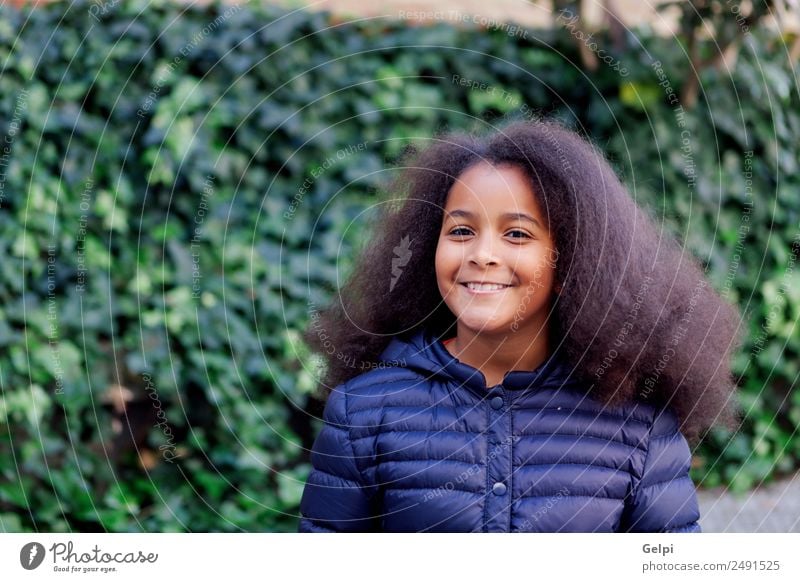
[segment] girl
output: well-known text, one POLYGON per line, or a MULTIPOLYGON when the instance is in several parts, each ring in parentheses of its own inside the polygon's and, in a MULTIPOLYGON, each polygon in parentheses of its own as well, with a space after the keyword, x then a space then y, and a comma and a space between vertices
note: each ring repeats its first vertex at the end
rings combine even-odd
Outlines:
POLYGON ((691 448, 713 424, 737 427, 729 360, 740 341, 738 311, 715 294, 699 266, 636 205, 600 152, 573 132, 549 121, 514 122, 486 136, 441 135, 404 167, 392 190, 406 193, 399 205, 386 208, 339 299, 313 319, 304 339, 327 360, 325 423, 312 448, 312 469, 302 497, 300 531, 581 532, 700 532, 696 493, 689 475, 691 448))

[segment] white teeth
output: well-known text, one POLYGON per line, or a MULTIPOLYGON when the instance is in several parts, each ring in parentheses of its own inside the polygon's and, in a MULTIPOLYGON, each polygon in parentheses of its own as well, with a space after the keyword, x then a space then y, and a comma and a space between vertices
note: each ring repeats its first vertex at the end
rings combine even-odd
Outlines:
POLYGON ((508 285, 486 284, 467 283, 468 288, 472 290, 479 291, 494 291, 503 289, 509 286, 508 285))

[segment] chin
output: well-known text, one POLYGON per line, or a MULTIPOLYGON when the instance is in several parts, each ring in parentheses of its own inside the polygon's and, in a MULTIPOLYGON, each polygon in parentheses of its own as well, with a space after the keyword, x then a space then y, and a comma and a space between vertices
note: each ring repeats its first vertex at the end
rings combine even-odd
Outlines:
POLYGON ((504 334, 511 333, 511 327, 513 320, 507 320, 506 318, 498 319, 493 319, 486 317, 473 316, 466 314, 461 314, 457 319, 461 325, 477 335, 485 335, 504 334))

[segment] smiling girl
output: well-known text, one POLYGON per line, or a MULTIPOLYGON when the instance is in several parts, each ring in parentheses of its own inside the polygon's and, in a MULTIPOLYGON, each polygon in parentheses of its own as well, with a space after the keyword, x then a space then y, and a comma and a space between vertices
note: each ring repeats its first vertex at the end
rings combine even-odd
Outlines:
POLYGON ((499 384, 506 371, 517 368, 533 370, 542 363, 550 352, 548 335, 549 319, 554 288, 556 250, 545 219, 523 171, 514 165, 493 165, 482 160, 465 171, 451 189, 444 212, 445 217, 439 239, 435 261, 438 289, 446 304, 457 320, 457 337, 443 343, 456 358, 481 370, 490 385, 499 384))
POLYGON ((694 486, 689 476, 691 453, 688 442, 697 442, 712 424, 737 427, 729 357, 740 341, 738 312, 712 289, 696 261, 639 209, 600 152, 573 132, 553 122, 514 122, 485 135, 440 135, 404 166, 391 192, 404 194, 397 205, 388 203, 340 296, 317 318, 328 332, 324 341, 309 327, 305 340, 326 359, 324 423, 311 452, 312 469, 302 497, 300 531, 595 532, 699 532, 699 514, 694 486), (353 362, 384 366, 361 374, 353 362))

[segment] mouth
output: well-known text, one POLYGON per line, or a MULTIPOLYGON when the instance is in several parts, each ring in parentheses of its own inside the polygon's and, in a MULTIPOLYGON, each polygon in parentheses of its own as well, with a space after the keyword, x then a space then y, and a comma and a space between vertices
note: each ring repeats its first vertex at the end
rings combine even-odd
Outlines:
POLYGON ((462 282, 464 283, 458 283, 465 288, 469 292, 475 294, 487 294, 500 293, 512 286, 512 285, 497 283, 462 282))

